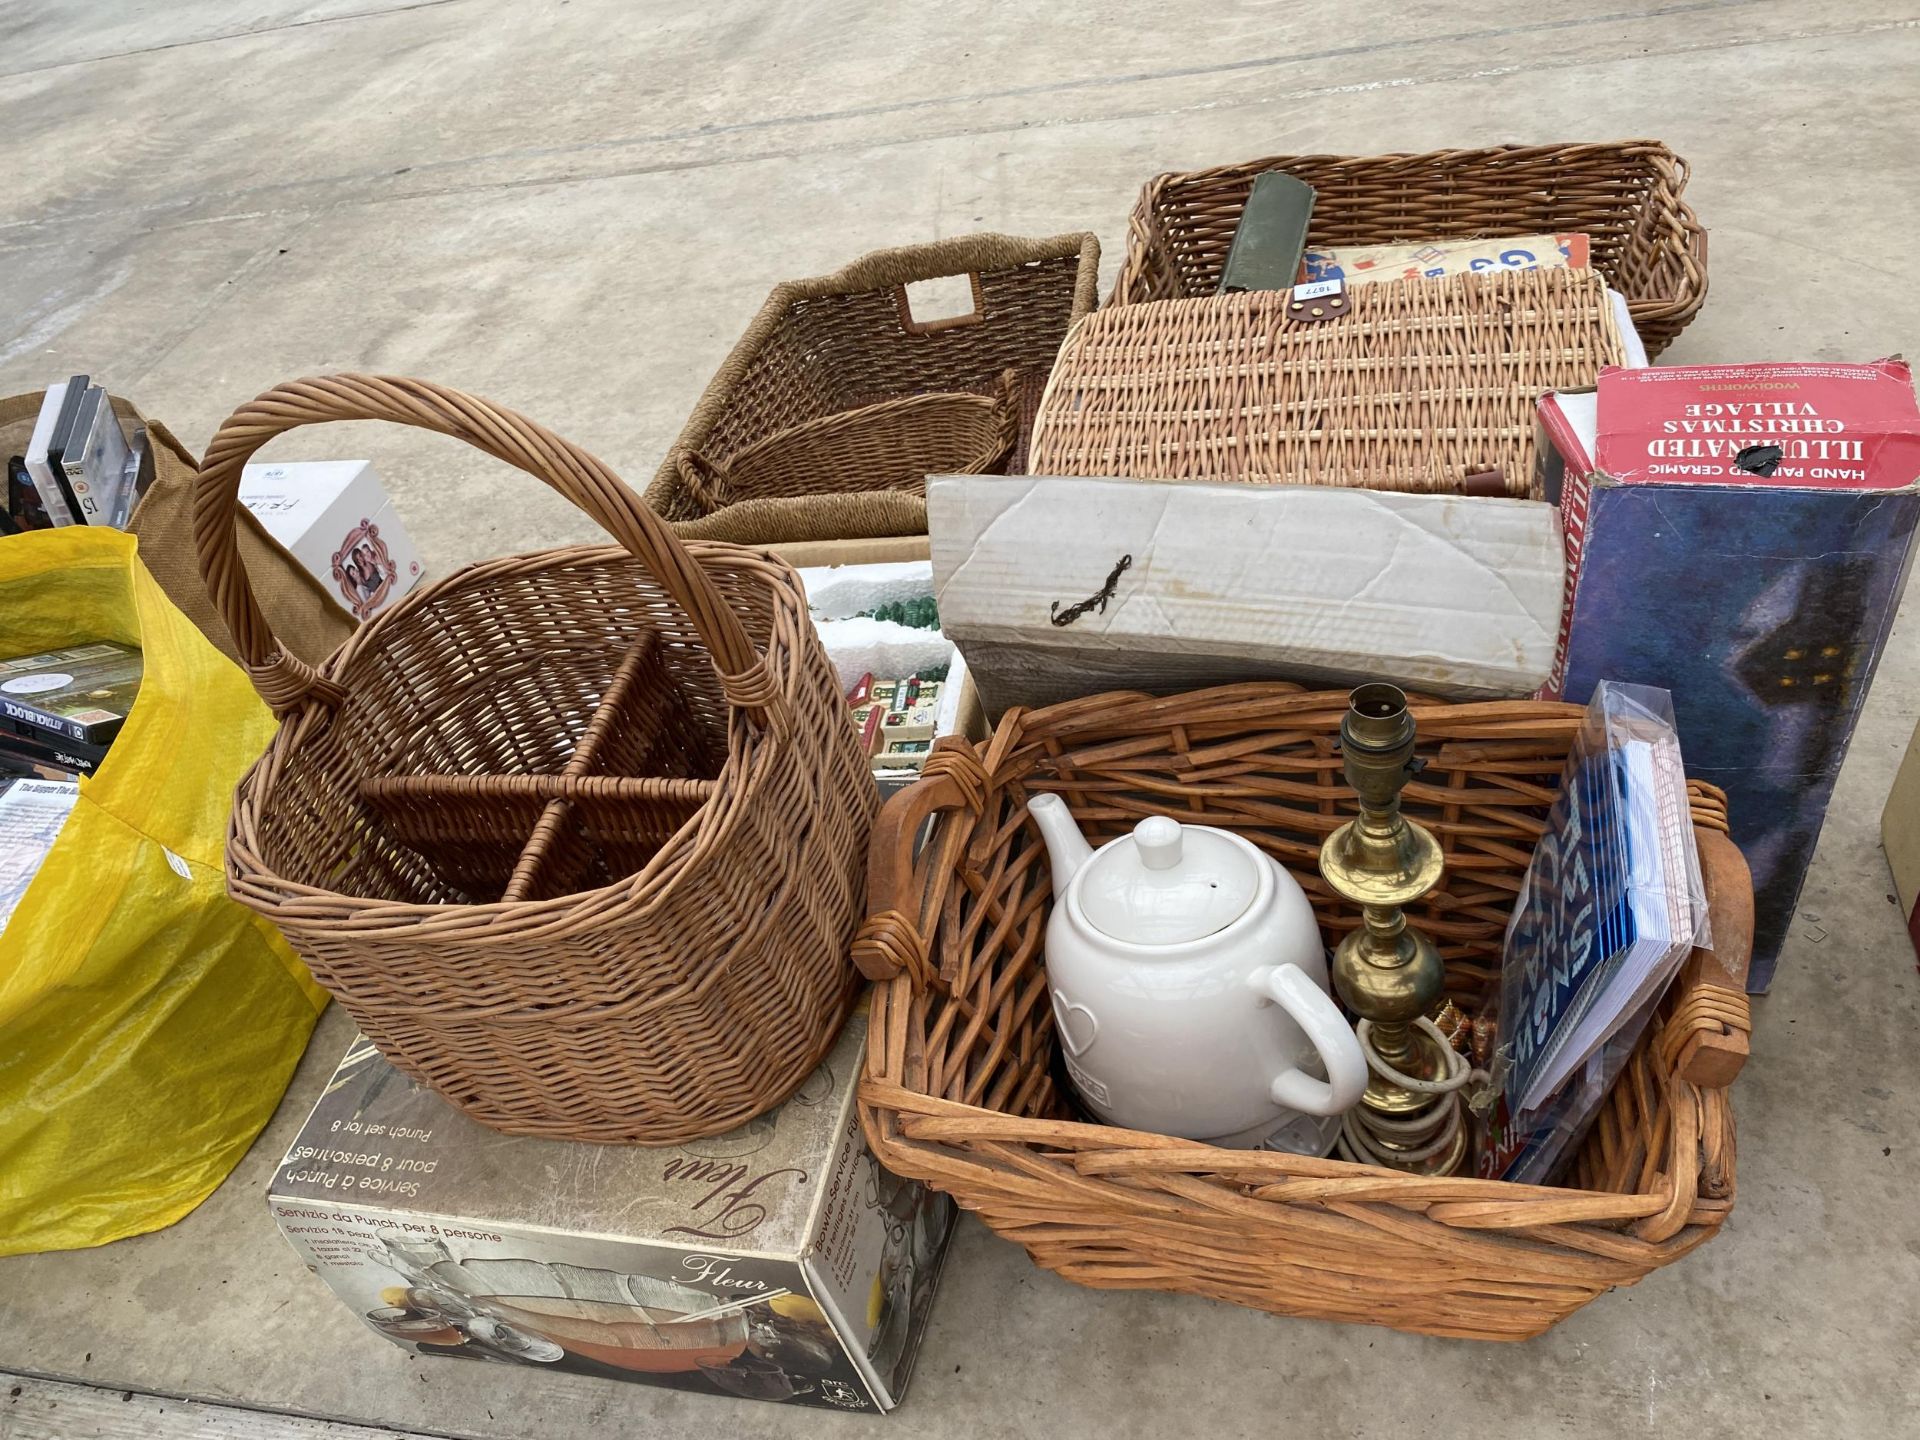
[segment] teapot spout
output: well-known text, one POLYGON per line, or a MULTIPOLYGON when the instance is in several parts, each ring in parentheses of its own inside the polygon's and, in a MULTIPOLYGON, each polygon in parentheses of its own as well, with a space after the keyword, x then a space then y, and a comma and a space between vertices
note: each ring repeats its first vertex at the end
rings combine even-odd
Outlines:
POLYGON ((1065 802, 1055 794, 1039 794, 1029 799, 1027 808, 1045 840, 1051 863, 1053 891, 1056 897, 1064 895, 1073 877, 1094 853, 1072 818, 1065 802))

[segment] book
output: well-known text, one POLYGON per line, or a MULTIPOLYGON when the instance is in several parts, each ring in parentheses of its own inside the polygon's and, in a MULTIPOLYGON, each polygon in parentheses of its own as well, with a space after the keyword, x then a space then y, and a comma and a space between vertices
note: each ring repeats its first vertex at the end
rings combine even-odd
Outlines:
POLYGON ((1581 1066, 1572 1079, 1539 1110, 1516 1119, 1501 1096, 1488 1122, 1479 1164, 1480 1177, 1524 1184, 1548 1184, 1585 1135, 1610 1089, 1659 1006, 1649 1003, 1581 1066))
POLYGON ((1304 256, 1302 274, 1307 282, 1340 279, 1350 286, 1397 279, 1432 278, 1485 271, 1545 268, 1589 268, 1590 238, 1582 232, 1468 239, 1455 238, 1309 249, 1304 256))
POLYGON ((1583 1127, 1689 951, 1706 942, 1704 897, 1669 695, 1653 688, 1602 682, 1595 692, 1510 918, 1503 953, 1496 1066, 1501 1104, 1483 1174, 1515 1178, 1513 1163, 1531 1151, 1531 1165, 1547 1166, 1583 1127))
POLYGON ((22 779, 9 782, 0 779, 0 933, 4 931, 46 859, 77 799, 78 787, 74 782, 22 779))

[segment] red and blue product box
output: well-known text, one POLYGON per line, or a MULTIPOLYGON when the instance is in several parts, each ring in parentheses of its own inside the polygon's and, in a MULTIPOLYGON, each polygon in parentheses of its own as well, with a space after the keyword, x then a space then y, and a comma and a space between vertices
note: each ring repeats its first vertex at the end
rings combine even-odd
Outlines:
POLYGON ((1727 791, 1732 834, 1753 869, 1757 914, 1749 989, 1764 992, 1774 974, 1838 773, 1904 589, 1920 507, 1920 413, 1907 364, 1895 359, 1864 364, 1790 363, 1604 370, 1594 391, 1551 393, 1540 402, 1542 491, 1560 504, 1566 548, 1567 591, 1555 668, 1545 694, 1584 704, 1603 678, 1659 686, 1671 691, 1686 771, 1727 791))

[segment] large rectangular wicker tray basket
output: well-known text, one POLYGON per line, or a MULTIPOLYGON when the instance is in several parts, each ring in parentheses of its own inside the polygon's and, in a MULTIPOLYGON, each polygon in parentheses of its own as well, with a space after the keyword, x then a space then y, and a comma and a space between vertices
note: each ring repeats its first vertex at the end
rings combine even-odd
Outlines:
POLYGON ((1316 188, 1308 244, 1321 247, 1453 237, 1478 237, 1579 231, 1591 237, 1593 263, 1624 296, 1649 355, 1664 351, 1699 310, 1707 291, 1706 232, 1683 198, 1688 172, 1686 162, 1657 140, 1500 147, 1372 156, 1274 156, 1192 172, 1161 174, 1146 185, 1129 220, 1128 251, 1108 304, 1121 305, 1214 294, 1242 210, 1259 173, 1282 169, 1316 188))
MULTIPOLYGON (((1042 950, 1051 889, 1044 845, 1023 812, 1029 793, 1058 792, 1097 845, 1151 812, 1238 830, 1276 856, 1306 887, 1329 943, 1353 923, 1318 880, 1318 845, 1355 809, 1334 747, 1347 695, 1263 682, 1163 698, 1115 693, 1007 715, 984 748, 943 741, 921 781, 889 802, 876 829, 869 878, 869 916, 854 955, 877 984, 860 1106, 866 1133, 886 1168, 949 1193, 1046 1267, 1087 1286, 1185 1291, 1277 1312, 1459 1337, 1510 1340, 1535 1336, 1612 1286, 1632 1283, 1712 1237, 1734 1200, 1734 1126, 1724 1085, 1734 1069, 1697 1064, 1704 1046, 1741 1049, 1749 1020, 1737 977, 1751 942, 1751 880, 1725 832, 1724 797, 1701 784, 1691 791, 1719 954, 1696 952, 1606 1103, 1563 1188, 1408 1175, 1331 1160, 1232 1149, 1072 1120, 1062 1100, 1042 950), (930 815, 935 823, 916 857, 913 839, 930 815)), ((1583 710, 1571 704, 1516 702, 1414 705, 1426 768, 1405 790, 1406 809, 1439 835, 1449 863, 1442 885, 1410 916, 1441 945, 1452 995, 1471 1012, 1494 982, 1505 921, 1583 710)))

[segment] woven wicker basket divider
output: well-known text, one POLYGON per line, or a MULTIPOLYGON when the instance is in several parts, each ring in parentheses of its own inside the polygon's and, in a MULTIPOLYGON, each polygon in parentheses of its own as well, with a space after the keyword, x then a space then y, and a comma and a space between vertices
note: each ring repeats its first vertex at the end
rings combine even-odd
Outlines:
POLYGON ((1595 272, 1560 269, 1389 281, 1350 289, 1351 312, 1323 322, 1297 319, 1284 291, 1104 307, 1075 328, 1061 352, 1034 421, 1028 472, 1037 475, 1124 476, 1143 479, 1334 485, 1384 490, 1459 492, 1470 476, 1494 474, 1491 491, 1523 499, 1533 495, 1537 400, 1547 389, 1591 387, 1603 365, 1623 363, 1623 346, 1602 279, 1595 272))
POLYGON ((1109 303, 1119 305, 1214 294, 1243 207, 1259 174, 1282 169, 1316 187, 1308 243, 1316 247, 1576 231, 1590 236, 1593 263, 1625 297, 1636 328, 1651 356, 1665 349, 1699 310, 1707 292, 1706 233, 1683 198, 1688 165, 1660 141, 1633 140, 1609 143, 1514 146, 1374 156, 1276 156, 1187 173, 1164 174, 1147 183, 1129 220, 1128 251, 1109 303))
POLYGON ((205 580, 261 693, 283 717, 282 729, 237 792, 228 842, 229 891, 282 930, 388 1058, 482 1122, 516 1134, 652 1144, 676 1143, 737 1125, 783 1100, 829 1049, 858 983, 845 954, 860 915, 866 842, 878 797, 794 572, 777 560, 724 545, 684 545, 603 463, 516 413, 423 380, 343 374, 282 385, 235 411, 210 442, 196 497, 195 536, 205 580), (270 438, 299 426, 341 420, 387 419, 456 437, 543 480, 609 529, 620 546, 572 547, 480 563, 424 585, 362 628, 317 670, 286 653, 260 614, 233 540, 241 467, 270 438))
MULTIPOLYGON (((730 469, 737 456, 817 421, 905 397, 947 392, 1013 396, 1026 418, 1070 325, 1093 308, 1097 298, 1098 242, 1092 234, 1074 233, 1039 240, 986 233, 873 252, 830 275, 780 284, 771 294, 702 395, 645 495, 647 503, 674 524, 680 536, 750 544, 925 534, 925 499, 910 488, 879 488, 857 454, 829 474, 816 473, 805 493, 755 496, 715 509, 708 473, 730 469), (969 277, 974 307, 967 314, 928 320, 913 317, 907 286, 957 276, 969 277)), ((925 458, 896 443, 884 462, 887 475, 941 473, 941 463, 959 442, 932 434, 937 408, 899 442, 930 443, 925 458)), ((1016 442, 1009 452, 1017 464, 1026 447, 1016 442)))
POLYGON ((683 471, 690 494, 710 513, 743 501, 837 494, 854 484, 866 491, 895 491, 924 496, 927 474, 986 474, 1006 458, 1019 425, 1014 396, 939 392, 902 397, 808 421, 763 438, 720 465, 691 450, 682 455, 683 471))
MULTIPOLYGON (((1051 891, 1046 849, 1023 810, 1029 793, 1060 793, 1095 845, 1154 812, 1238 831, 1280 860, 1308 891, 1329 944, 1357 921, 1323 887, 1314 864, 1320 842, 1356 810, 1335 747, 1347 695, 1260 682, 1164 698, 1114 693, 1007 715, 983 749, 943 740, 922 781, 891 799, 874 831, 869 907, 854 957, 876 985, 860 1110, 869 1139, 886 1168, 947 1192, 1044 1266, 1090 1287, 1180 1290, 1282 1313, 1487 1340, 1534 1336, 1610 1287, 1633 1282, 1713 1236, 1733 1205, 1735 1148, 1724 1079, 1696 1084, 1691 1058, 1703 1039, 1742 1035, 1750 1023, 1739 979, 1751 941, 1752 881, 1727 835, 1723 795, 1696 783, 1691 795, 1720 955, 1694 954, 1614 1089, 1562 1188, 1410 1175, 1332 1160, 1238 1150, 1075 1121, 1064 1106, 1042 950, 1051 891), (930 816, 935 826, 916 856, 914 838, 930 816)), ((1426 769, 1405 789, 1406 808, 1439 835, 1449 862, 1441 887, 1411 914, 1440 944, 1452 994, 1471 1011, 1489 995, 1507 917, 1583 711, 1577 706, 1521 701, 1455 705, 1421 701, 1414 704, 1426 769)))

